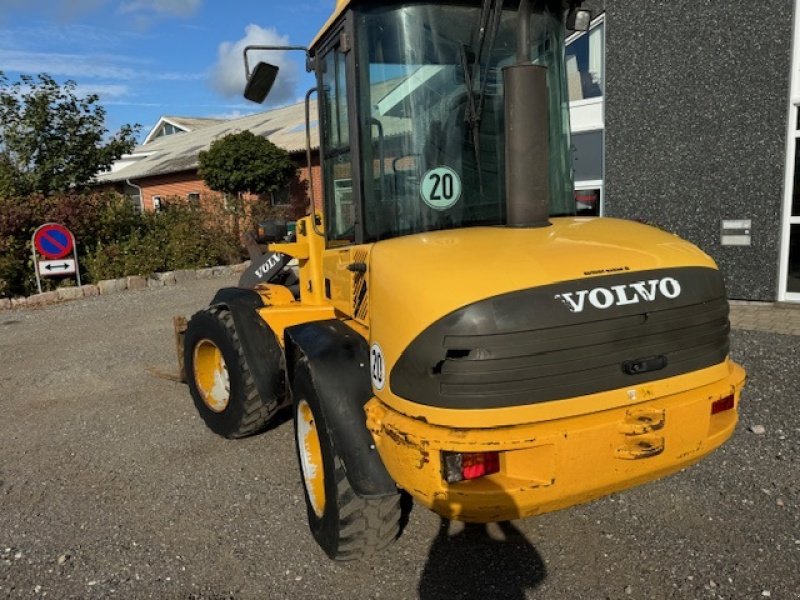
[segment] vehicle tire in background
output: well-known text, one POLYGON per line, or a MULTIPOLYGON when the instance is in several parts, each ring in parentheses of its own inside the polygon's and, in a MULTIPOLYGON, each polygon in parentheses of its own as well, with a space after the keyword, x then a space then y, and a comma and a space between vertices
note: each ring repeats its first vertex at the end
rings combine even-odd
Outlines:
POLYGON ((399 537, 401 529, 401 494, 374 498, 360 497, 352 488, 328 431, 317 395, 314 390, 307 364, 302 358, 295 370, 293 382, 295 438, 310 528, 314 538, 330 558, 343 561, 367 558, 388 546, 399 537))
MULTIPOLYGON (((269 403, 264 402, 259 394, 238 337, 232 316, 226 308, 212 307, 194 314, 188 324, 184 339, 184 362, 186 375, 191 394, 198 412, 208 427, 217 434, 229 438, 242 438, 262 431, 278 409, 279 403, 275 400, 269 403)), ((275 365, 276 377, 280 374, 280 365, 275 365)))

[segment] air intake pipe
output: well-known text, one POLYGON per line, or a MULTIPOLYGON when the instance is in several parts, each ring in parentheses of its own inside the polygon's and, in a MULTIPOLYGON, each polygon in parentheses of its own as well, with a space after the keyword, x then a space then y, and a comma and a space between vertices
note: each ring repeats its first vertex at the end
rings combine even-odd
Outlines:
POLYGON ((547 68, 532 64, 531 57, 530 25, 531 21, 531 0, 521 0, 518 11, 517 64, 503 68, 505 98, 505 142, 507 227, 549 227, 550 197, 549 172, 549 118, 547 84, 547 68))

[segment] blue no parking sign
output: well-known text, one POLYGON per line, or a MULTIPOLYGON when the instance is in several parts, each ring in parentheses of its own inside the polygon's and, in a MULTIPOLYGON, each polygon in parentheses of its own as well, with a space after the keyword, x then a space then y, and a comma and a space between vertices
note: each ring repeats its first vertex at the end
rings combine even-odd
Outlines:
POLYGON ((73 248, 73 237, 70 231, 65 227, 58 224, 51 223, 39 227, 34 234, 34 245, 39 252, 47 259, 58 259, 63 258, 72 252, 73 248))
POLYGON ((74 235, 63 225, 53 223, 48 223, 36 229, 32 237, 34 267, 36 272, 37 286, 40 293, 42 292, 40 277, 56 277, 75 273, 79 287, 81 283, 78 266, 74 235), (74 256, 69 260, 61 260, 70 255, 74 256), (39 261, 40 256, 50 260, 39 261))

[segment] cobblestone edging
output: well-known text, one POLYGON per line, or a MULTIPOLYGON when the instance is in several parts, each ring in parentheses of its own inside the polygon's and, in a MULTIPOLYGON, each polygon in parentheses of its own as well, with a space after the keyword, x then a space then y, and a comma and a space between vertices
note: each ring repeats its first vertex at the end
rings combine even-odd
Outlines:
POLYGON ((128 291, 135 291, 158 288, 175 285, 198 279, 207 279, 227 277, 243 273, 251 263, 247 261, 236 265, 211 267, 197 270, 179 270, 153 274, 149 277, 133 276, 117 279, 99 281, 95 284, 78 287, 63 287, 56 290, 33 295, 27 297, 5 298, 0 298, 0 311, 23 308, 34 308, 96 296, 113 294, 128 291))
POLYGON ((730 301, 730 319, 732 328, 744 330, 765 331, 782 334, 800 336, 800 305, 777 303, 773 304, 760 302, 730 301))

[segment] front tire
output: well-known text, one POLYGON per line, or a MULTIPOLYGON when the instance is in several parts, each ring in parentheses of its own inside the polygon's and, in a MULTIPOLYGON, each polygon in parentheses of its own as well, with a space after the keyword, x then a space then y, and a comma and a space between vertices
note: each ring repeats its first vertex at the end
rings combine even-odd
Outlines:
POLYGON ((301 471, 310 529, 315 540, 330 558, 343 561, 367 558, 382 550, 398 538, 401 530, 401 496, 399 492, 394 495, 374 498, 362 497, 354 491, 347 478, 344 466, 329 435, 318 398, 314 390, 307 364, 303 358, 296 368, 293 382, 295 438, 297 453, 301 471))
MULTIPOLYGON (((226 308, 212 307, 194 314, 188 324, 184 340, 184 361, 186 374, 191 394, 199 414, 209 428, 217 434, 230 439, 245 437, 262 431, 277 411, 279 404, 277 400, 265 401, 260 396, 236 331, 231 313, 226 308)), ((275 376, 279 376, 280 365, 274 365, 275 376)))

